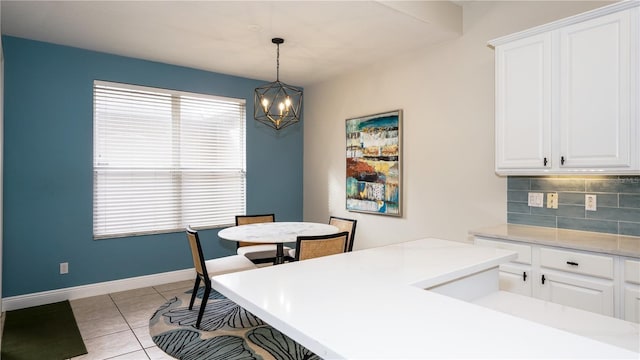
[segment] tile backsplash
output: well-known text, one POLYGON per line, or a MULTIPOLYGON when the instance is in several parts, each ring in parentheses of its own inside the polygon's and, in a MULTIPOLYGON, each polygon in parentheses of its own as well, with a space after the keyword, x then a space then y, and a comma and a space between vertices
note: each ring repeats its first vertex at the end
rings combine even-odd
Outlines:
POLYGON ((627 235, 640 236, 640 176, 593 176, 587 177, 567 176, 527 177, 509 176, 508 180, 507 209, 507 222, 513 224, 520 224, 627 235), (531 192, 544 194, 543 207, 528 207, 528 194, 531 192), (585 196, 588 194, 596 195, 596 211, 589 211, 585 209, 585 196), (546 208, 548 193, 558 193, 558 209, 546 208))

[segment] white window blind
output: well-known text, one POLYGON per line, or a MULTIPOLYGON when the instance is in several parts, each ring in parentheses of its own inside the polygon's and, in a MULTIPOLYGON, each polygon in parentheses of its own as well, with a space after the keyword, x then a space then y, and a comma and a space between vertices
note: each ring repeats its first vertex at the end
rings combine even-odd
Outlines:
POLYGON ((245 100, 219 97, 99 81, 94 81, 94 166, 93 225, 94 239, 179 231, 189 224, 195 227, 213 227, 234 224, 236 214, 245 214, 245 100))

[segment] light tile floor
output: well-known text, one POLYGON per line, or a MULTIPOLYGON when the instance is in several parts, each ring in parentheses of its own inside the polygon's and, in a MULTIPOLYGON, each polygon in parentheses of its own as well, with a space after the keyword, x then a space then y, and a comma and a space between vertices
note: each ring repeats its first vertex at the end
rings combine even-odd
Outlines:
MULTIPOLYGON (((185 281, 85 298, 70 301, 81 334, 88 352, 84 355, 72 358, 72 360, 95 360, 112 359, 125 360, 174 359, 157 347, 150 337, 148 324, 149 320, 157 308, 169 299, 183 291, 190 290, 193 286, 193 280, 185 281)), ((4 324, 4 313, 2 313, 2 325, 4 324)))

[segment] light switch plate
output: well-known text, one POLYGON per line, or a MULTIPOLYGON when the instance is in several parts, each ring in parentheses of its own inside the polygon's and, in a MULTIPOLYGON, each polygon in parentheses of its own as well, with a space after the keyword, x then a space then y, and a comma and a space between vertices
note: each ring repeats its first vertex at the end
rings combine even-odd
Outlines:
POLYGON ((543 207, 543 203, 544 195, 543 193, 528 193, 528 206, 533 207, 543 207))
POLYGON ((585 209, 588 211, 597 211, 597 196, 593 194, 586 194, 585 197, 585 209))

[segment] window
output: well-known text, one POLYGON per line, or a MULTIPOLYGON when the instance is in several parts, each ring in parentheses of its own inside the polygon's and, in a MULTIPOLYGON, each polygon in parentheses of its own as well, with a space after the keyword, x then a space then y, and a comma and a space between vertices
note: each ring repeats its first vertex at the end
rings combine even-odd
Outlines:
POLYGON ((94 238, 109 238, 144 234, 180 231, 187 225, 198 227, 213 227, 233 224, 235 214, 245 214, 245 100, 182 92, 99 81, 94 81, 94 165, 93 224, 94 238))

